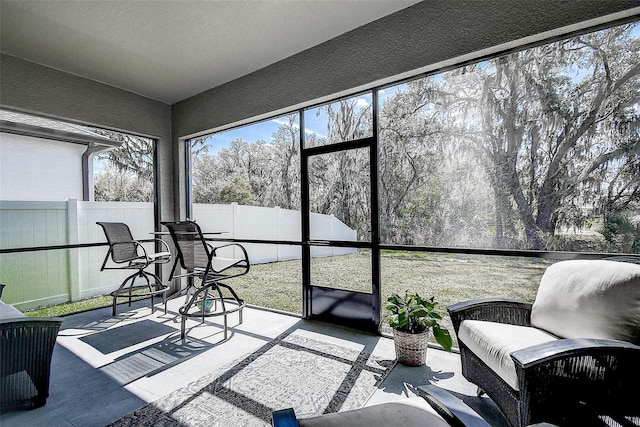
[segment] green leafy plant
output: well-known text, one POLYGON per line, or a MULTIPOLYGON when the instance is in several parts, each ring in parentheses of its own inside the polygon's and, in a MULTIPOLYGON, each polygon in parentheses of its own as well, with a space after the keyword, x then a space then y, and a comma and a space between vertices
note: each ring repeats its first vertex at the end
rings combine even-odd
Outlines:
POLYGON ((443 317, 435 310, 438 305, 433 296, 430 298, 423 298, 416 293, 410 293, 406 290, 404 298, 393 292, 387 299, 387 303, 386 308, 390 314, 386 318, 391 327, 403 332, 415 334, 421 333, 431 330, 436 341, 447 351, 451 351, 452 343, 452 339, 447 329, 441 326, 439 322, 443 317))

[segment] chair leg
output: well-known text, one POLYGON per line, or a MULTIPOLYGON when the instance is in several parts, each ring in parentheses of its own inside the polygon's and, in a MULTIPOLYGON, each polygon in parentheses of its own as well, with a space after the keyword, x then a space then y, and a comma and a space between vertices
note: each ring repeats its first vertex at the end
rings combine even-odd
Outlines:
MULTIPOLYGON (((111 294, 113 298, 112 313, 112 317, 116 315, 117 295, 119 294, 121 290, 125 289, 130 280, 131 282, 130 286, 133 286, 135 279, 135 278, 138 273, 134 273, 123 280, 123 281, 117 290, 111 293, 111 294)), ((129 305, 131 305, 131 295, 129 291, 129 305)))
POLYGON ((224 297, 220 288, 216 282, 215 286, 220 298, 220 302, 222 309, 222 310, 225 314, 223 315, 224 335, 224 339, 225 341, 228 337, 228 316, 226 313, 226 309, 224 297))
MULTIPOLYGON (((140 277, 144 278, 147 284, 148 289, 151 294, 150 296, 151 304, 151 309, 152 315, 154 312, 154 298, 153 291, 148 275, 148 273, 143 270, 139 270, 138 277, 140 277)), ((130 300, 130 305, 131 303, 131 298, 130 300)))
POLYGON ((167 292, 166 290, 163 294, 164 312, 165 316, 167 313, 167 292))
POLYGON ((183 315, 182 314, 181 321, 181 339, 184 340, 185 338, 185 326, 187 318, 187 316, 183 315))
POLYGON ((227 314, 223 315, 224 319, 223 321, 224 325, 224 340, 227 340, 228 336, 228 327, 227 314))

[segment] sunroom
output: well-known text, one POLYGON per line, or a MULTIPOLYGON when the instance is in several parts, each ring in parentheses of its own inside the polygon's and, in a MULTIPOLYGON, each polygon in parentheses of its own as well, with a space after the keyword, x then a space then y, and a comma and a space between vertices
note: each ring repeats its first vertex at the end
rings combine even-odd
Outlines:
MULTIPOLYGON (((431 383, 449 390, 494 425, 510 424, 488 397, 475 397, 475 387, 461 376, 454 329, 445 307, 470 299, 500 297, 533 303, 544 271, 557 262, 580 259, 591 260, 640 254, 640 6, 636 1, 526 2, 337 1, 327 2, 51 2, 2 0, 0 103, 0 283, 5 285, 1 300, 24 312, 64 303, 98 298, 114 291, 125 276, 120 272, 99 270, 109 247, 97 221, 123 222, 150 252, 155 238, 163 238, 174 250, 164 222, 194 220, 213 245, 236 243, 245 247, 252 267, 247 274, 229 281, 247 305, 241 325, 230 316, 230 338, 222 339, 219 319, 188 320, 186 340, 179 339, 181 291, 190 283, 185 279, 170 280, 172 263, 150 267, 170 289, 169 313, 150 309, 147 300, 119 306, 115 316, 106 307, 66 316, 54 352, 48 404, 33 411, 2 413, 2 423, 21 425, 52 420, 54 425, 169 422, 178 425, 259 425, 270 422, 257 414, 284 408, 287 399, 261 402, 251 387, 270 376, 247 368, 248 359, 329 339, 324 353, 355 361, 364 354, 390 365, 376 371, 360 370, 351 384, 346 379, 360 364, 338 367, 326 401, 312 403, 324 412, 336 412, 414 395, 417 387, 431 383), (454 339, 454 353, 445 353, 434 339, 426 365, 413 369, 396 364, 385 304, 390 295, 407 292, 436 298, 444 327, 454 339), (232 396, 194 405, 214 418, 183 417, 178 407, 161 406, 194 383, 226 377, 246 387, 232 396), (82 370, 97 386, 77 389, 86 397, 105 387, 115 394, 104 405, 61 393, 82 370), (360 400, 340 394, 366 374, 375 377, 360 400), (92 410, 69 409, 74 399, 92 410), (253 399, 249 411, 234 399, 253 399)), ((290 388, 312 368, 288 366, 290 388)), ((206 402, 209 391, 192 394, 187 401, 206 402)))

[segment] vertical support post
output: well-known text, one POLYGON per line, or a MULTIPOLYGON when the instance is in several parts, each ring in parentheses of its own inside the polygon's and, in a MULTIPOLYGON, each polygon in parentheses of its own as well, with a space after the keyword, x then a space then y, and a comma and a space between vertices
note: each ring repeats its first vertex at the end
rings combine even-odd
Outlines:
MULTIPOLYGON (((79 253, 78 249, 67 249, 67 261, 68 273, 69 293, 71 301, 76 301, 80 299, 80 270, 79 253)), ((78 209, 78 200, 75 198, 69 198, 67 201, 67 244, 77 244, 79 240, 78 209)))
MULTIPOLYGON (((153 215, 153 231, 161 231, 161 222, 162 218, 161 211, 162 204, 161 181, 161 166, 159 148, 159 144, 157 139, 153 139, 153 180, 154 184, 153 215)), ((154 267, 155 274, 160 278, 161 284, 164 280, 163 269, 169 269, 168 265, 162 264, 156 264, 154 267)), ((155 242, 154 245, 155 252, 159 252, 165 250, 160 242, 155 242)), ((165 310, 166 308, 166 294, 165 292, 163 298, 165 302, 165 310)))
MULTIPOLYGON (((231 229, 232 234, 231 238, 237 238, 236 232, 237 228, 239 210, 237 202, 233 202, 231 203, 232 209, 232 231, 231 229)), ((237 258, 238 256, 236 253, 237 247, 233 245, 233 258, 237 258)))
MULTIPOLYGON (((275 231, 276 237, 275 235, 276 240, 280 240, 280 229, 279 225, 280 219, 280 207, 275 207, 274 211, 275 215, 275 231)), ((276 245, 276 262, 280 262, 280 245, 276 245)))
POLYGON ((380 329, 382 309, 382 286, 381 279, 380 220, 379 165, 380 148, 379 123, 379 115, 378 110, 379 106, 378 89, 374 89, 372 92, 373 143, 370 147, 370 165, 371 211, 372 275, 372 319, 378 330, 380 329))
MULTIPOLYGON (((330 227, 329 239, 332 240, 337 240, 339 239, 336 232, 336 225, 337 221, 339 221, 335 216, 334 214, 330 214, 330 219, 329 217, 330 225, 329 229, 330 227)), ((340 248, 337 249, 333 246, 329 246, 330 252, 330 256, 332 257, 338 255, 337 253, 336 255, 336 250, 340 251, 342 249, 340 248)))
POLYGON ((87 146, 87 150, 83 153, 82 158, 83 191, 83 201, 91 201, 94 199, 93 176, 93 160, 92 162, 93 153, 95 150, 95 142, 89 142, 87 146))
POLYGON ((308 156, 305 150, 305 130, 304 109, 299 109, 300 130, 300 166, 301 184, 300 188, 301 202, 301 229, 302 251, 302 314, 303 318, 309 318, 312 312, 311 289, 311 269, 310 224, 309 182, 308 169, 308 156))

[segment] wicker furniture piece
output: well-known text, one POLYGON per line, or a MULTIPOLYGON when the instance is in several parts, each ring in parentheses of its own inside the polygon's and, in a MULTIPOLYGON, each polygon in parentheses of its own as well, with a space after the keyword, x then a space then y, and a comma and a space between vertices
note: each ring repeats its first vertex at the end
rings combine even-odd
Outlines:
POLYGON ((167 245, 162 239, 152 239, 164 247, 165 251, 149 254, 140 241, 134 240, 128 225, 123 223, 111 222, 96 222, 103 229, 109 245, 109 249, 102 264, 101 271, 108 270, 119 270, 126 269, 136 271, 123 280, 119 288, 111 293, 113 300, 112 315, 116 316, 117 298, 128 298, 129 306, 134 298, 140 298, 151 297, 151 310, 154 311, 154 297, 162 294, 165 314, 167 310, 167 303, 166 294, 170 287, 163 285, 158 275, 144 270, 151 265, 167 263, 171 260, 171 254, 167 245), (116 266, 115 267, 108 263, 109 257, 116 266))
POLYGON ((415 397, 384 403, 349 411, 326 414, 314 417, 298 419, 293 409, 280 410, 272 412, 272 427, 344 427, 357 426, 378 427, 401 426, 447 427, 452 426, 461 427, 491 427, 488 423, 462 401, 443 389, 430 385, 418 387, 419 397, 415 397))
POLYGON ((203 324, 205 318, 222 316, 224 324, 224 339, 228 339, 228 315, 235 312, 239 312, 239 323, 242 324, 242 313, 245 303, 230 286, 220 281, 237 277, 248 274, 250 264, 246 250, 241 244, 227 244, 215 247, 207 243, 198 224, 192 221, 162 222, 168 228, 178 253, 171 271, 170 280, 181 277, 186 277, 190 280, 186 290, 187 297, 185 303, 179 310, 181 317, 181 338, 184 339, 186 334, 185 325, 188 318, 200 318, 203 324), (178 264, 185 270, 186 274, 177 274, 178 264), (234 252, 239 252, 242 257, 236 257, 234 252), (224 289, 228 295, 223 294, 224 289))
POLYGON ((33 409, 44 405, 49 395, 49 384, 52 355, 58 332, 63 320, 56 318, 33 318, 27 317, 12 306, 0 301, 0 412, 4 412, 17 409, 33 409))
POLYGON ((429 338, 431 331, 428 330, 421 333, 410 333, 401 331, 393 327, 393 336, 395 349, 398 362, 407 366, 411 366, 413 367, 425 365, 427 352, 428 348, 429 338))
POLYGON ((612 260, 575 260, 558 262, 545 271, 534 304, 498 299, 482 299, 463 302, 447 307, 459 342, 463 375, 494 400, 512 426, 520 427, 539 422, 549 422, 561 425, 640 425, 640 408, 637 390, 640 380, 640 265, 612 260))

